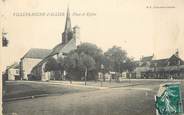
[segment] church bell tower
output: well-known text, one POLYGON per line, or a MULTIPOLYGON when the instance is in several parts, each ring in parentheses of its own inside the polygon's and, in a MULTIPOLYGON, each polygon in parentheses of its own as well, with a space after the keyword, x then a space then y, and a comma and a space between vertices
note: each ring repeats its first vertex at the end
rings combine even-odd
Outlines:
POLYGON ((62 43, 65 44, 71 39, 72 39, 72 31, 71 22, 70 15, 69 6, 67 9, 66 20, 64 32, 62 34, 62 43))

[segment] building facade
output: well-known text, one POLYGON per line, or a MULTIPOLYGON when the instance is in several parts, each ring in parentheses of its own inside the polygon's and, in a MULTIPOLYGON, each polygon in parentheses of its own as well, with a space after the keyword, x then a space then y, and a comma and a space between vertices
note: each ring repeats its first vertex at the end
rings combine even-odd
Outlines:
POLYGON ((21 79, 20 76, 20 67, 18 63, 15 63, 10 66, 8 66, 6 70, 7 80, 20 80, 21 79))
POLYGON ((36 65, 50 53, 50 50, 46 49, 43 49, 33 48, 31 49, 21 58, 20 63, 20 73, 21 79, 26 80, 28 80, 29 77, 31 72, 32 68, 36 65))
POLYGON ((169 58, 161 59, 153 59, 153 56, 145 57, 141 59, 138 63, 138 65, 134 71, 136 74, 136 78, 146 78, 163 79, 183 79, 184 77, 184 61, 179 57, 179 53, 178 51, 170 57, 169 58))
POLYGON ((60 71, 56 71, 48 72, 45 71, 45 66, 48 61, 51 58, 55 58, 53 59, 58 60, 58 58, 62 58, 68 53, 73 50, 77 49, 77 46, 80 45, 80 28, 77 26, 76 26, 72 28, 71 24, 70 13, 69 9, 68 7, 67 12, 65 25, 64 32, 62 34, 62 42, 55 46, 49 54, 49 55, 42 60, 37 64, 34 67, 31 71, 31 73, 32 77, 36 80, 40 80, 45 81, 50 80, 48 79, 53 78, 49 75, 53 75, 58 74, 61 76, 61 75, 60 71))

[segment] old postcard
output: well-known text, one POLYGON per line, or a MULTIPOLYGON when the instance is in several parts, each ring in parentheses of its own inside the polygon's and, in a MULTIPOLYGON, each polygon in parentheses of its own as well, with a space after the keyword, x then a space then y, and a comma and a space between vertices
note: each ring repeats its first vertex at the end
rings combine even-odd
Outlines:
POLYGON ((1 92, 1 102, 2 108, 1 110, 3 115, 178 115, 183 114, 184 80, 184 17, 183 13, 184 9, 184 0, 53 0, 1 0, 0 8, 0 34, 1 32, 0 40, 1 44, 0 50, 1 92))

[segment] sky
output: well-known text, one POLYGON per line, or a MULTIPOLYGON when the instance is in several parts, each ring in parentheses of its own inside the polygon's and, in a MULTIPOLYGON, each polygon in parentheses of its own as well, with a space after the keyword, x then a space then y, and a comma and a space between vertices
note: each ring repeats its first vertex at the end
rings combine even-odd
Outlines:
POLYGON ((115 45, 121 47, 126 50, 129 56, 138 59, 143 56, 154 55, 157 59, 170 57, 178 48, 181 59, 184 59, 184 17, 183 13, 184 9, 184 0, 51 0, 46 1, 44 0, 5 0, 0 2, 1 19, 0 31, 8 32, 9 46, 0 49, 2 70, 4 70, 6 66, 18 61, 31 48, 37 48, 52 49, 56 45, 61 42, 61 35, 64 30, 65 21, 66 17, 65 17, 67 6, 69 6, 72 26, 78 25, 80 28, 80 38, 82 42, 88 42, 93 43, 105 51, 115 45), (16 16, 24 13, 45 13, 45 16, 16 16), (51 16, 52 12, 56 15, 51 16))

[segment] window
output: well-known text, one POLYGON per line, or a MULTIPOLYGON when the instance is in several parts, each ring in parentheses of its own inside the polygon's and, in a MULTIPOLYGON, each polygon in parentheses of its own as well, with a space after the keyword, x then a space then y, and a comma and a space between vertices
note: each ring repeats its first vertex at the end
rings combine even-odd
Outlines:
POLYGON ((16 74, 19 74, 19 70, 16 70, 16 74))
POLYGON ((170 64, 169 60, 167 65, 169 66, 170 64))

